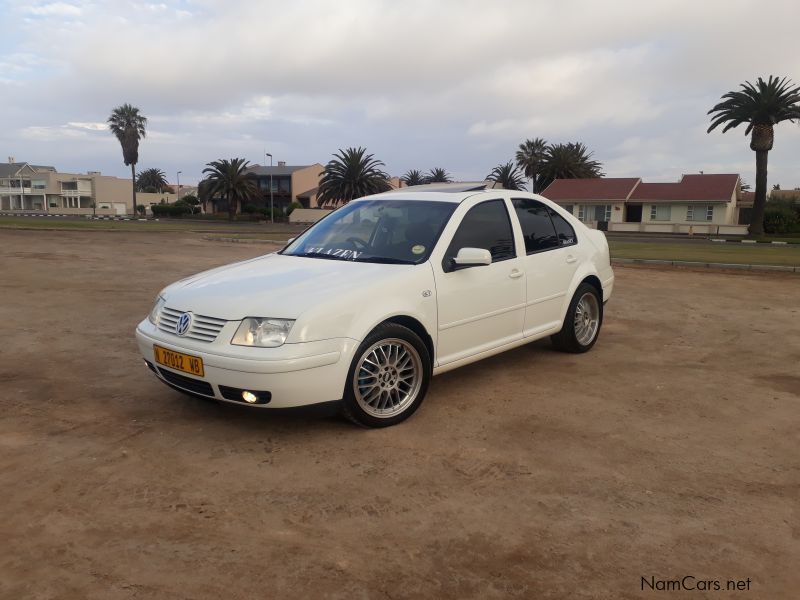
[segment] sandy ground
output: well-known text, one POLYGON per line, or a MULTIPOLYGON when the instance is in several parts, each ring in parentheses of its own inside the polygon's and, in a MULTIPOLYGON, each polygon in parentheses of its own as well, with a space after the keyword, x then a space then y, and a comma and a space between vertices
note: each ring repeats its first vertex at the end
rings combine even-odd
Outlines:
POLYGON ((188 398, 159 384, 137 356, 132 331, 162 285, 201 269, 266 252, 269 246, 219 243, 184 234, 0 231, 0 598, 24 598, 349 598, 798 598, 800 588, 800 276, 617 268, 618 284, 596 349, 581 357, 554 353, 544 341, 435 378, 425 404, 410 421, 385 431, 360 430, 341 420, 280 416, 188 398), (642 577, 656 581, 688 577, 722 581, 723 592, 658 593, 642 586, 642 577), (750 591, 725 592, 726 581, 750 578, 750 591))

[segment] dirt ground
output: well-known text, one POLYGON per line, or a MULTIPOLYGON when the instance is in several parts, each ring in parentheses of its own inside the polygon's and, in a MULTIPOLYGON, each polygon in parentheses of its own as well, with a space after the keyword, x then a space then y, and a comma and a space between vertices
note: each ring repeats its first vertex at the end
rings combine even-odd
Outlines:
POLYGON ((157 382, 137 354, 132 332, 163 285, 204 268, 267 252, 270 246, 203 241, 200 235, 155 233, 0 231, 0 598, 128 599, 241 598, 644 598, 660 595, 641 582, 682 579, 719 580, 724 590, 662 593, 671 598, 798 598, 800 590, 800 276, 617 268, 617 284, 597 346, 585 356, 558 354, 542 341, 435 378, 425 404, 407 423, 383 431, 361 430, 341 420, 274 415, 185 397, 157 382), (726 580, 749 580, 750 591, 725 592, 726 580))

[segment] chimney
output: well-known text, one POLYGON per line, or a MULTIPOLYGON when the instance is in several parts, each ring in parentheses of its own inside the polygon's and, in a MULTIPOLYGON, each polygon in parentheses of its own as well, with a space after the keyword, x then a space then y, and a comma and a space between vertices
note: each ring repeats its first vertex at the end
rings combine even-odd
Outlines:
POLYGON ((277 166, 281 167, 285 167, 286 166, 286 162, 284 161, 278 161, 277 166))
POLYGON ((8 156, 8 162, 10 163, 14 163, 16 162, 14 157, 12 156, 8 156))

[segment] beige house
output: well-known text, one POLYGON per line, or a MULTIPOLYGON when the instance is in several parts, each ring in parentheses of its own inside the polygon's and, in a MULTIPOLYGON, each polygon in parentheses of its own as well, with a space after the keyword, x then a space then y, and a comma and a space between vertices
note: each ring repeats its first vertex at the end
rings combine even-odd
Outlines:
MULTIPOLYGON (((9 213, 80 214, 119 215, 130 213, 132 190, 132 180, 103 175, 99 172, 90 171, 85 174, 63 173, 50 166, 33 165, 11 161, 0 164, 0 212, 9 213)), ((137 203, 147 206, 163 202, 173 202, 176 198, 174 194, 165 193, 159 194, 137 193, 137 203)))
POLYGON ((747 226, 739 222, 740 179, 738 174, 693 174, 682 176, 681 181, 665 183, 647 183, 638 178, 557 179, 541 193, 570 211, 589 226, 614 231, 666 233, 747 234, 747 226))

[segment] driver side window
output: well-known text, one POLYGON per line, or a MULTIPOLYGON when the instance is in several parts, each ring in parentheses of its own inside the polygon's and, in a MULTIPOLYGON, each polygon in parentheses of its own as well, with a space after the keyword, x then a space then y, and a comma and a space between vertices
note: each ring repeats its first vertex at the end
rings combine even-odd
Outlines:
POLYGON ((493 263, 498 262, 516 257, 513 233, 509 216, 503 200, 499 199, 480 203, 469 210, 462 220, 447 250, 443 263, 443 270, 448 271, 452 260, 461 248, 480 248, 488 250, 491 254, 493 263))

